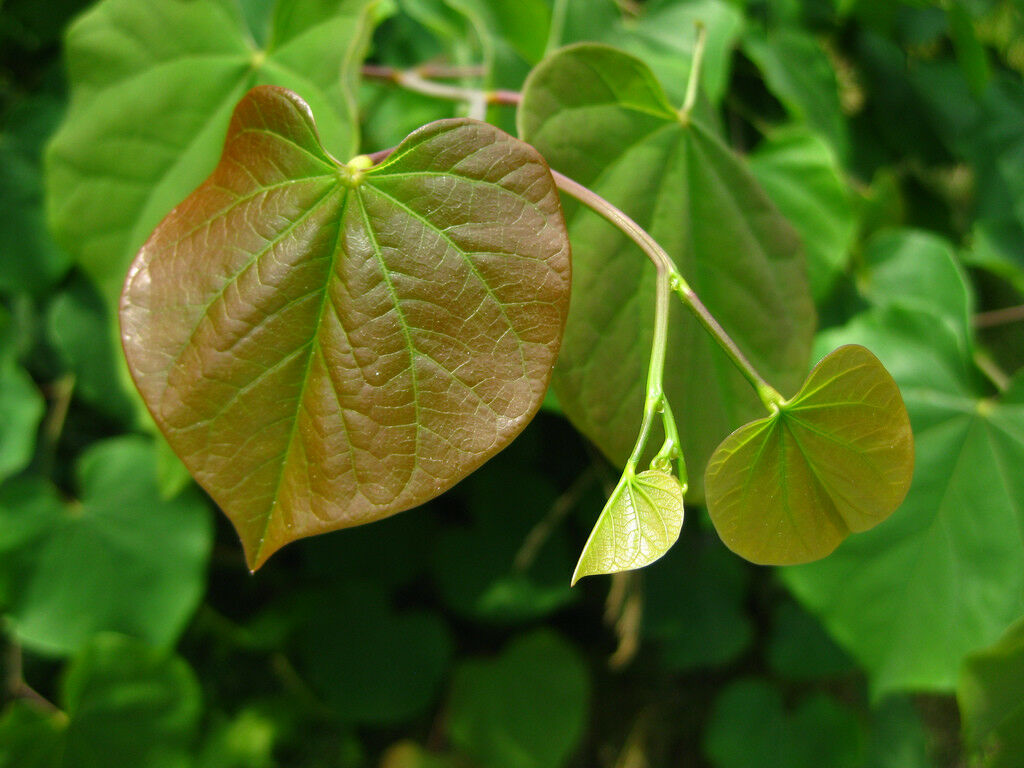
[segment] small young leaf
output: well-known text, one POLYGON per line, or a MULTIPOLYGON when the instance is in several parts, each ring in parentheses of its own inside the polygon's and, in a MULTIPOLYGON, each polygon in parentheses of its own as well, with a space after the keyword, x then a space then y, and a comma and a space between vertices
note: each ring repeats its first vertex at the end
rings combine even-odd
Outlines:
POLYGON ((466 119, 439 121, 412 133, 382 165, 339 164, 321 147, 309 107, 291 91, 269 86, 253 89, 237 106, 220 163, 212 176, 164 220, 137 256, 123 290, 121 315, 123 342, 131 371, 156 422, 190 471, 234 522, 253 570, 289 541, 386 517, 437 496, 507 445, 539 410, 559 347, 569 294, 569 248, 558 197, 547 164, 531 147, 486 124, 466 119))
POLYGON ((900 505, 909 488, 913 467, 913 441, 908 417, 896 383, 874 355, 863 347, 849 345, 833 351, 814 368, 799 393, 771 416, 743 426, 722 442, 707 466, 705 484, 709 514, 724 543, 740 556, 759 564, 788 565, 812 561, 830 554, 849 533, 868 530, 884 520, 900 505))
POLYGON ((674 476, 658 470, 648 470, 638 474, 628 473, 623 475, 604 508, 584 548, 572 578, 572 585, 585 576, 612 573, 640 568, 659 559, 678 539, 684 517, 683 488, 674 476))

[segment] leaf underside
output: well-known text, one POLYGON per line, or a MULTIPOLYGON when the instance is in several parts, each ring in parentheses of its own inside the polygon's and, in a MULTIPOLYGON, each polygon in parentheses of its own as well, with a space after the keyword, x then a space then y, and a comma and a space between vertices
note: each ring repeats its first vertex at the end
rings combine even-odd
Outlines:
POLYGON ((384 163, 362 172, 339 164, 322 149, 308 105, 288 90, 264 85, 249 92, 235 110, 220 163, 211 177, 163 221, 135 258, 121 298, 122 339, 135 382, 172 448, 235 524, 253 570, 289 540, 376 520, 422 503, 445 490, 504 447, 519 433, 540 406, 558 350, 568 304, 570 252, 558 199, 547 165, 529 146, 486 124, 468 120, 441 120, 412 133, 384 163))
POLYGON ((900 504, 908 491, 913 472, 914 450, 909 420, 900 392, 892 378, 873 354, 860 346, 846 345, 829 354, 814 368, 799 393, 770 417, 746 424, 723 441, 707 465, 705 484, 709 514, 719 534, 730 550, 758 564, 787 565, 809 562, 827 556, 852 532, 867 531, 888 517, 900 504))
POLYGON ((648 470, 638 474, 623 477, 607 502, 584 549, 572 578, 573 585, 583 576, 614 573, 643 567, 659 559, 678 539, 684 516, 683 488, 675 477, 665 472, 654 470, 648 470))

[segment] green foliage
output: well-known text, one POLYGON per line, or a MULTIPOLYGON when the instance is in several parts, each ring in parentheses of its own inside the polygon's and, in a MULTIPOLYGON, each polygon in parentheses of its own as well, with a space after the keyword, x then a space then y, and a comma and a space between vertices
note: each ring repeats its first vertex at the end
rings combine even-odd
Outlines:
POLYGON ((0 768, 119 765, 143 768, 616 768, 689 764, 927 768, 1020 764, 1024 388, 1024 44, 1017 0, 151 0, 0 1, 0 768), (244 533, 252 566, 292 538, 424 503, 422 509, 292 545, 249 574, 233 528, 195 485, 187 464, 244 533), (131 259, 181 201, 146 249, 129 291, 129 352, 166 444, 130 380, 120 347, 117 297, 131 259), (884 519, 813 564, 771 569, 734 556, 711 523, 745 554, 823 554, 850 530, 884 519), (544 392, 562 333, 569 269, 555 186, 560 190, 575 272, 554 394, 544 392), (253 86, 270 86, 246 98, 246 133, 223 144, 234 109, 253 86), (717 444, 764 448, 744 462, 742 447, 704 473, 717 444), (568 587, 573 564, 596 521, 577 574, 616 572, 568 587), (244 188, 253 197, 237 209, 212 208, 244 188), (902 397, 917 449, 909 492, 909 443, 902 397), (751 503, 723 505, 722 482, 751 503), (528 373, 519 340, 536 345, 528 373), (790 539, 777 542, 766 513, 790 539))
MULTIPOLYGON (((769 380, 784 392, 796 390, 804 374, 814 320, 802 256, 795 231, 775 209, 741 160, 695 119, 682 120, 645 64, 608 46, 583 45, 562 50, 537 67, 526 84, 518 119, 521 136, 539 149, 553 167, 608 199, 646 229, 668 252, 723 327, 769 380)), ((553 385, 566 416, 616 464, 622 464, 633 445, 645 396, 644 379, 653 329, 654 275, 630 240, 582 205, 565 206, 573 248, 573 301, 553 385)), ((724 436, 763 411, 750 387, 696 321, 681 309, 673 312, 665 377, 666 393, 682 425, 682 452, 691 466, 701 468, 724 436)), ((689 490, 696 501, 702 497, 702 472, 696 470, 689 490)))
POLYGON ((958 701, 964 717, 964 728, 968 742, 972 748, 985 755, 985 765, 997 768, 1019 765, 1021 756, 1024 752, 1024 699, 1020 696, 1024 685, 1024 621, 1018 621, 992 646, 969 655, 963 667, 958 688, 958 701))
POLYGON ((252 90, 235 110, 218 170, 159 226, 133 264, 122 298, 121 325, 129 368, 154 418, 179 456, 232 520, 244 544, 249 568, 256 569, 281 546, 301 537, 369 522, 415 506, 447 489, 514 439, 539 408, 559 345, 568 299, 568 244, 554 188, 542 160, 527 145, 483 123, 456 120, 431 124, 408 137, 385 163, 371 169, 365 156, 340 166, 320 145, 308 106, 289 91, 267 87, 252 90), (255 218, 268 224, 243 241, 234 235, 255 218))

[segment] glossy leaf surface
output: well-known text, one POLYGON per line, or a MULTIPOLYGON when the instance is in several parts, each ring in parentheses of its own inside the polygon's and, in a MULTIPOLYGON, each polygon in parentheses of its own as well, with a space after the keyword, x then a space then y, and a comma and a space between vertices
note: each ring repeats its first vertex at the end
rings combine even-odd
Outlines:
MULTIPOLYGON (((631 56, 597 44, 565 48, 538 66, 527 82, 518 118, 521 136, 532 143, 556 169, 587 186, 626 212, 665 248, 708 307, 766 378, 787 394, 797 389, 806 370, 814 321, 804 262, 797 235, 768 199, 743 162, 696 120, 681 121, 646 65, 631 56)), ((557 394, 568 418, 616 464, 623 465, 638 431, 643 406, 654 311, 654 269, 633 243, 590 210, 567 203, 566 214, 573 240, 574 298, 555 380, 557 394)), ((683 451, 693 476, 690 491, 700 498, 705 463, 722 437, 764 411, 747 382, 682 306, 672 305, 665 379, 666 393, 683 431, 683 451)))
POLYGON ((573 584, 584 576, 612 573, 640 568, 653 562, 665 554, 678 538, 684 518, 683 489, 675 476, 658 470, 649 470, 623 476, 604 507, 584 548, 572 578, 573 584))
POLYGON ((802 389, 773 415, 742 427, 722 442, 707 466, 705 485, 709 515, 724 543, 740 556, 759 564, 789 565, 817 560, 832 552, 850 533, 868 530, 884 520, 900 505, 909 488, 913 469, 913 439, 906 410, 896 384, 875 356, 863 347, 850 345, 831 352, 813 369, 802 389))
POLYGON ((264 86, 249 93, 236 110, 220 164, 213 175, 164 221, 140 252, 124 288, 121 317, 124 347, 137 385, 167 440, 239 530, 250 568, 257 568, 277 549, 296 538, 364 523, 416 506, 445 490, 511 442, 540 407, 559 346, 569 292, 569 249, 558 198, 547 166, 532 148, 491 126, 468 120, 439 121, 415 132, 382 164, 371 169, 340 165, 320 146, 309 107, 292 92, 264 86))
POLYGON ((356 152, 358 141, 352 92, 371 26, 367 0, 280 2, 275 13, 265 13, 271 24, 270 43, 261 49, 235 1, 229 0, 103 0, 78 19, 69 29, 65 48, 72 96, 68 116, 49 147, 47 159, 47 191, 50 220, 61 242, 97 284, 112 309, 129 262, 158 222, 209 174, 216 162, 234 105, 253 85, 272 84, 300 90, 317 112, 325 144, 345 158, 356 152))
POLYGON ((186 493, 169 502, 161 500, 155 483, 153 450, 144 440, 132 437, 97 443, 78 462, 80 499, 64 505, 53 487, 36 478, 16 478, 0 488, 0 599, 6 603, 14 634, 25 647, 51 654, 74 653, 98 631, 110 630, 132 634, 164 647, 174 642, 201 597, 212 534, 208 509, 197 493, 186 493))
POLYGON ((1024 624, 1024 618, 1014 623, 995 645, 968 656, 964 664, 958 688, 957 696, 963 718, 965 735, 971 748, 985 755, 984 765, 994 768, 1010 768, 1019 765, 1024 750, 1024 624))
POLYGON ((876 698, 894 690, 952 690, 956 685, 961 660, 968 652, 995 643, 1006 626, 1020 616, 1024 581, 1024 549, 1019 535, 1024 519, 1019 499, 1024 497, 1024 438, 1024 380, 1019 377, 997 398, 979 389, 958 337, 933 314, 895 308, 868 312, 846 326, 822 335, 821 346, 858 342, 874 349, 901 388, 915 434, 915 471, 912 486, 900 510, 884 525, 847 540, 831 556, 819 562, 782 571, 781 576, 805 606, 819 616, 834 638, 868 670, 876 698))

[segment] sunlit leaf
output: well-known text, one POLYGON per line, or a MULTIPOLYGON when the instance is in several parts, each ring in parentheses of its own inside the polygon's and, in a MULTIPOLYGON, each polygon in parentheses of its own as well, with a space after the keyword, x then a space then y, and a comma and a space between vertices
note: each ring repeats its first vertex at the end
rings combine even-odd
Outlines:
POLYGON ((683 489, 676 477, 663 471, 647 470, 637 474, 629 473, 623 475, 601 513, 585 545, 572 578, 573 584, 584 576, 612 573, 640 568, 653 562, 665 554, 678 538, 684 518, 683 489))
POLYGON ((578 745, 583 735, 587 713, 590 684, 586 667, 576 650, 557 635, 546 629, 513 640, 497 658, 465 661, 455 672, 448 709, 448 726, 452 742, 458 749, 490 768, 560 768, 578 745))
POLYGON ((125 349, 134 378, 157 423, 185 464, 236 525, 251 568, 258 568, 276 549, 297 538, 365 523, 413 507, 439 494, 494 455, 520 432, 540 406, 559 346, 569 290, 568 244, 557 195, 547 166, 531 147, 488 125, 468 120, 439 121, 414 132, 381 166, 341 165, 321 148, 308 106, 290 91, 265 86, 251 91, 236 110, 221 162, 213 175, 164 221, 137 256, 124 290, 121 317, 125 349))
POLYGON ((1012 768, 1019 765, 1024 751, 1024 618, 1009 628, 995 645, 970 655, 965 662, 958 687, 957 698, 963 718, 965 734, 970 748, 985 755, 984 764, 990 768, 1012 768))
POLYGON ((78 650, 96 631, 111 630, 132 634, 164 647, 173 643, 201 597, 212 534, 208 511, 197 493, 182 494, 173 501, 161 501, 155 482, 153 449, 143 439, 128 437, 94 444, 78 462, 80 500, 62 504, 55 488, 34 477, 12 479, 0 489, 0 600, 7 599, 13 633, 24 646, 46 653, 65 654, 78 650))
POLYGON ((755 563, 785 565, 807 562, 826 556, 850 533, 868 530, 887 518, 901 503, 909 488, 913 467, 913 440, 906 410, 894 380, 867 348, 851 345, 832 351, 813 369, 802 389, 773 415, 742 427, 723 441, 708 464, 705 483, 709 514, 721 538, 734 552, 755 563))
MULTIPOLYGON (((806 371, 814 319, 803 257, 796 233, 771 203, 743 162, 695 119, 681 120, 648 68, 637 59, 608 47, 584 44, 563 49, 537 67, 527 82, 518 118, 521 135, 536 146, 554 168, 594 190, 629 214, 665 248, 723 326, 770 381, 788 395, 798 388, 806 371)), ((566 211, 573 243, 574 297, 555 380, 556 392, 568 418, 619 467, 629 454, 640 424, 653 323, 655 271, 627 237, 589 210, 567 202, 566 211)), ((665 377, 667 396, 683 429, 683 451, 692 474, 690 491, 698 500, 702 492, 704 465, 717 444, 731 431, 764 411, 747 382, 683 307, 673 305, 665 377)))
POLYGON ((980 388, 962 346, 952 330, 929 313, 893 308, 866 313, 847 325, 822 335, 822 348, 844 343, 863 343, 877 353, 901 388, 915 434, 915 468, 913 484, 902 506, 885 524, 847 540, 829 557, 817 563, 782 570, 781 576, 801 602, 819 617, 836 640, 870 673, 873 693, 878 698, 894 690, 953 690, 962 658, 971 651, 995 643, 1006 626, 1020 615, 1024 583, 1024 547, 1021 542, 1024 453, 1024 379, 1018 378, 998 397, 980 388))
POLYGON ((358 145, 352 90, 371 29, 367 0, 342 0, 332 3, 310 0, 276 4, 268 47, 258 47, 236 3, 231 0, 104 0, 74 22, 67 32, 66 53, 72 100, 67 118, 50 145, 47 160, 47 190, 49 215, 60 241, 91 276, 113 309, 125 271, 133 256, 159 221, 210 173, 216 163, 233 106, 253 85, 272 84, 299 90, 316 111, 325 145, 345 158, 355 153, 358 145))

